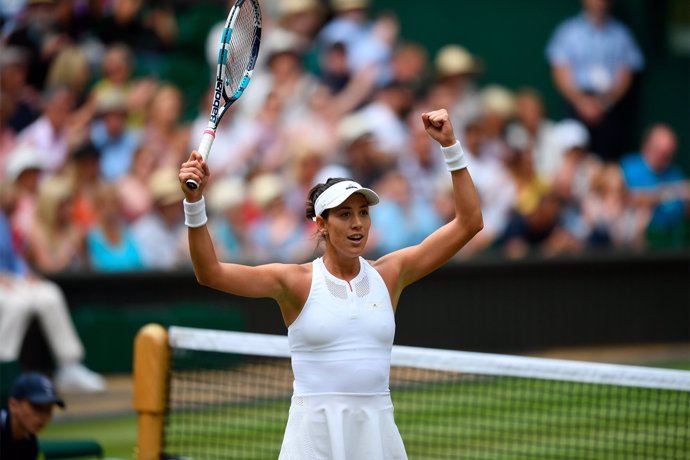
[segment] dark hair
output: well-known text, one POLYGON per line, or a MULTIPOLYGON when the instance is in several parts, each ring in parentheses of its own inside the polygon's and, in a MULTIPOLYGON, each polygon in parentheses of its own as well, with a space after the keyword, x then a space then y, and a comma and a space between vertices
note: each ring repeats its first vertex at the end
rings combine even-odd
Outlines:
MULTIPOLYGON (((344 181, 353 180, 348 178, 330 178, 324 183, 320 183, 316 185, 309 191, 308 196, 306 202, 306 215, 307 219, 312 219, 316 217, 315 204, 316 201, 321 194, 331 186, 334 184, 344 181)), ((322 217, 326 220, 328 217, 329 210, 327 209, 322 213, 322 217)))

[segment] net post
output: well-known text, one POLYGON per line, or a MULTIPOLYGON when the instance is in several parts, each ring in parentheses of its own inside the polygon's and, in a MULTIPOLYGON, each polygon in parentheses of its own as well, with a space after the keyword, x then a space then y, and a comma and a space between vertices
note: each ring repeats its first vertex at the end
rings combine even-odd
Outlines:
POLYGON ((152 323, 144 326, 140 329, 135 339, 134 354, 134 391, 133 400, 134 408, 138 414, 138 423, 137 446, 135 458, 139 460, 159 460, 162 454, 164 419, 166 409, 168 372, 170 367, 169 358, 170 354, 167 330, 161 325, 152 323))

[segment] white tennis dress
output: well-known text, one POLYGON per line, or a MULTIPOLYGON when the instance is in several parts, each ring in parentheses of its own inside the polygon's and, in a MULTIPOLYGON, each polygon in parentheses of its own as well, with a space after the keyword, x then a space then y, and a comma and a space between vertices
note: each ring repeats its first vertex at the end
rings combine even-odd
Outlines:
POLYGON ((330 274, 320 258, 313 262, 312 284, 308 298, 299 316, 288 328, 288 337, 295 380, 291 407, 279 460, 390 460, 407 459, 402 439, 395 424, 389 388, 390 358, 395 330, 394 314, 388 290, 378 272, 360 257, 360 273, 349 283, 330 274))

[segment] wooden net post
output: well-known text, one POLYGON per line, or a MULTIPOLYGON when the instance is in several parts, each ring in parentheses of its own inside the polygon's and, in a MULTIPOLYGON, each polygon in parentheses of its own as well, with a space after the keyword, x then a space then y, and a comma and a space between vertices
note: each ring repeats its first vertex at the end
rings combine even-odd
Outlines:
POLYGON ((168 343, 168 334, 165 328, 157 324, 148 324, 140 329, 135 339, 134 360, 134 408, 138 414, 138 434, 136 456, 137 460, 160 460, 163 448, 163 438, 164 418, 166 407, 170 351, 168 343))

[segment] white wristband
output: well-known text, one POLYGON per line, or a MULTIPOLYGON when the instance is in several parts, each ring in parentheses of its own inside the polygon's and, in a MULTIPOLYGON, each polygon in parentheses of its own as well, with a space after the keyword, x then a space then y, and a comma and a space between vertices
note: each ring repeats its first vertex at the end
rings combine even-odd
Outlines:
POLYGON ((202 198, 195 202, 191 203, 184 199, 183 202, 185 218, 185 226, 192 228, 197 228, 206 224, 208 220, 205 209, 205 200, 202 195, 202 198))
POLYGON ((469 165, 465 157, 464 152, 459 141, 456 140, 456 143, 450 146, 446 147, 441 146, 441 150, 444 156, 447 167, 449 171, 453 171, 465 168, 469 165))

